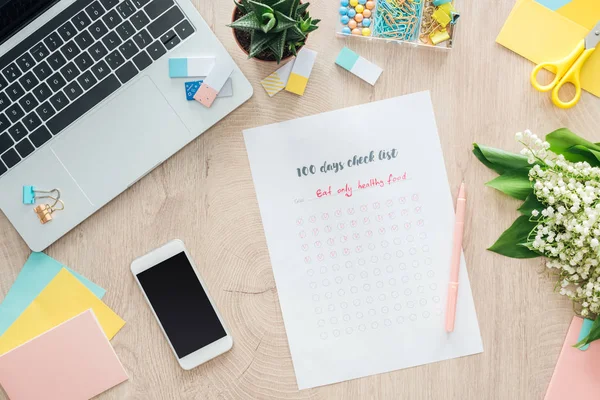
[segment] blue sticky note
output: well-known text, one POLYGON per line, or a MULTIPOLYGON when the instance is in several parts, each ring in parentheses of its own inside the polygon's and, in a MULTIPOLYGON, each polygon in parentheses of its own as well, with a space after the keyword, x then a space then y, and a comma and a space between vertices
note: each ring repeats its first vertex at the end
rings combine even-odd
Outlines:
POLYGON ((58 273, 63 268, 65 268, 90 290, 95 296, 101 299, 105 293, 104 289, 75 272, 43 253, 38 253, 34 252, 30 256, 4 299, 0 305, 0 336, 5 332, 38 295, 51 281, 58 273))
POLYGON ((171 78, 182 77, 188 77, 187 58, 170 58, 169 61, 169 75, 171 78))
POLYGON ((194 96, 199 89, 203 82, 203 80, 201 80, 197 81, 185 82, 186 98, 189 101, 194 100, 194 96))
MULTIPOLYGON (((588 336, 590 332, 593 325, 594 321, 586 318, 583 321, 582 328, 581 328, 577 342, 581 341, 582 340, 587 336, 588 336)), ((586 345, 581 347, 580 350, 584 351, 588 349, 589 345, 589 344, 586 345)))
POLYGON ((573 0, 536 0, 538 3, 542 5, 551 10, 556 11, 562 7, 566 5, 572 1, 573 0))
POLYGON ((345 46, 340 52, 336 60, 336 64, 349 71, 353 68, 356 62, 359 58, 359 55, 345 46))

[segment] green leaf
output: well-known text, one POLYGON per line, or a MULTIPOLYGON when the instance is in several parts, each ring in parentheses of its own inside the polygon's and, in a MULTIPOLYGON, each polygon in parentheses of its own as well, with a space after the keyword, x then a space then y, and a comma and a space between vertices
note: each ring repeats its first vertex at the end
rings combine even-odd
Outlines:
POLYGON ((290 42, 300 42, 305 40, 306 39, 306 35, 302 32, 298 26, 295 25, 288 29, 287 34, 287 41, 290 42))
POLYGON ((508 170, 500 176, 486 183, 487 186, 494 188, 516 199, 525 200, 533 191, 531 182, 529 180, 527 168, 520 168, 522 169, 508 170))
POLYGON ((254 12, 250 12, 237 20, 228 25, 227 26, 232 28, 250 32, 261 29, 261 25, 257 18, 256 14, 254 12))
POLYGON ((543 203, 538 200, 534 193, 530 193, 527 197, 524 202, 518 210, 522 214, 530 217, 533 210, 537 210, 541 213, 542 210, 546 208, 543 203))
POLYGON ((254 57, 266 49, 267 49, 269 43, 272 38, 272 35, 269 35, 260 31, 253 31, 251 37, 251 44, 248 57, 253 58, 254 57))
POLYGON ((545 140, 550 143, 550 150, 557 154, 563 154, 566 159, 573 162, 588 161, 593 160, 596 158, 588 154, 582 154, 579 152, 580 146, 596 151, 600 151, 600 146, 586 140, 577 135, 566 128, 561 128, 547 135, 545 140))
MULTIPOLYGON (((258 3, 271 7, 272 9, 274 5, 280 1, 281 0, 262 0, 258 3)), ((248 1, 250 0, 246 0, 248 1)))
POLYGON ((534 258, 540 255, 527 247, 528 237, 537 224, 538 223, 529 221, 529 217, 525 216, 520 216, 500 237, 488 250, 508 257, 521 259, 526 258, 534 258))
POLYGON ((276 11, 280 11, 282 13, 287 16, 294 16, 299 3, 299 0, 281 0, 272 6, 276 11))
POLYGON ((310 27, 312 22, 312 18, 309 17, 304 20, 301 20, 300 24, 300 28, 302 31, 302 32, 306 33, 306 32, 310 27))
POLYGON ((256 14, 258 22, 260 22, 260 29, 265 33, 269 32, 274 27, 277 22, 275 19, 274 10, 266 4, 256 1, 252 0, 248 0, 248 5, 252 11, 256 14))
POLYGON ((293 56, 297 56, 297 44, 293 43, 290 43, 289 46, 289 48, 293 56))
POLYGON ((580 348, 596 340, 600 339, 600 317, 597 317, 592 326, 590 330, 590 332, 586 337, 576 344, 573 347, 580 348))
MULTIPOLYGON (((269 5, 252 0, 248 0, 248 3, 251 10, 254 11, 257 16, 263 16, 266 14, 274 14, 274 11, 269 5)), ((266 22, 260 21, 264 24, 266 22)))
POLYGON ((303 3, 297 7, 296 14, 298 17, 302 17, 306 11, 310 4, 311 3, 303 3))
POLYGON ((498 149, 473 143, 473 153, 484 165, 501 175, 508 170, 523 168, 532 168, 528 161, 527 157, 519 154, 511 153, 498 149))
POLYGON ((600 151, 594 150, 586 147, 582 145, 577 145, 570 147, 567 151, 572 154, 579 154, 585 157, 587 162, 592 166, 600 166, 600 151))
POLYGON ((234 0, 234 2, 236 6, 242 13, 242 15, 248 14, 251 10, 249 8, 248 4, 248 0, 240 0, 238 1, 234 0))
POLYGON ((308 34, 318 29, 319 28, 315 25, 313 24, 309 26, 305 31, 306 34, 308 34))
POLYGON ((266 13, 262 15, 262 23, 261 30, 265 33, 267 33, 273 29, 277 23, 277 21, 274 14, 272 13, 266 13))
POLYGON ((243 1, 239 1, 233 0, 235 5, 243 15, 248 13, 248 10, 246 9, 246 5, 243 1))
POLYGON ((278 11, 274 11, 277 19, 277 25, 273 31, 274 32, 281 32, 290 28, 296 24, 295 20, 285 15, 278 11))
POLYGON ((285 49, 286 35, 286 31, 282 32, 280 36, 275 38, 276 39, 269 43, 269 49, 272 51, 276 58, 278 65, 281 61, 285 49))

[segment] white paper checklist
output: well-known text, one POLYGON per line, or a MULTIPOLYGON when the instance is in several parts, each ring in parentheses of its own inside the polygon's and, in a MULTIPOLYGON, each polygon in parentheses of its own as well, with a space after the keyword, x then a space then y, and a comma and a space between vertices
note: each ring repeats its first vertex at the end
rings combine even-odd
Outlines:
POLYGON ((449 277, 454 211, 432 107, 428 91, 248 130, 244 135, 299 389, 304 389, 438 361, 479 353, 483 351, 477 319, 464 259, 461 264, 459 292, 455 331, 448 335, 444 329, 447 288, 449 277))

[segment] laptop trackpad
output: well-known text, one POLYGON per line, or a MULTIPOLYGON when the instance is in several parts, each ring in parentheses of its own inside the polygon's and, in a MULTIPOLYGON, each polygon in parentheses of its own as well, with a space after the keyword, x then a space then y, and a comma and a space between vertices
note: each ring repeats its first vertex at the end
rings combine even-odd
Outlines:
POLYGON ((107 103, 84 118, 59 136, 52 145, 53 150, 69 172, 94 205, 102 205, 110 200, 151 169, 169 157, 184 145, 189 139, 189 132, 150 78, 144 77, 107 103))

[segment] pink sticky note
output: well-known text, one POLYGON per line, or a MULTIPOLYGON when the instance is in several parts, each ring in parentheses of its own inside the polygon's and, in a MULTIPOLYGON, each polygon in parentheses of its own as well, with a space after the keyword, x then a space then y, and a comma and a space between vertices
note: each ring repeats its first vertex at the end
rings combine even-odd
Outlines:
POLYGON ((204 80, 201 86, 194 96, 194 99, 209 109, 219 93, 233 72, 233 67, 217 63, 217 65, 213 68, 208 76, 204 80))
POLYGON ((587 350, 583 351, 573 347, 572 346, 578 342, 579 334, 583 324, 583 319, 578 317, 574 317, 570 326, 544 400, 587 399, 596 396, 600 391, 600 351, 600 342, 592 342, 587 350))
POLYGON ((80 400, 87 400, 128 379, 127 375, 91 309, 86 311, 5 354, 0 357, 0 382, 10 399, 80 400))

